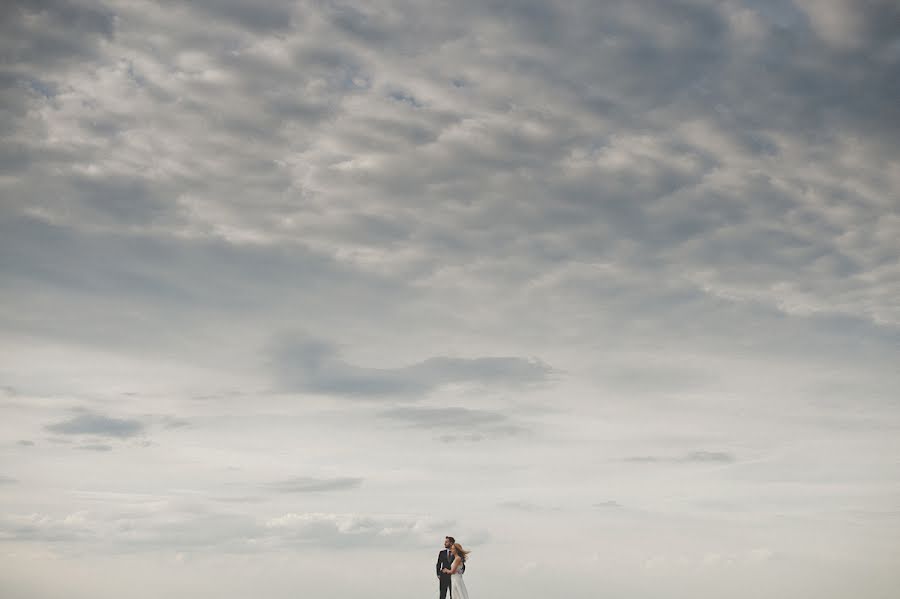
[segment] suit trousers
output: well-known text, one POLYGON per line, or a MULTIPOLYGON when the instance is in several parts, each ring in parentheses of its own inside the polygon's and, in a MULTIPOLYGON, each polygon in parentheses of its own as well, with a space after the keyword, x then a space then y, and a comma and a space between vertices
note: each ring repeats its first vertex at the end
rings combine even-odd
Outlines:
POLYGON ((450 575, 444 575, 443 573, 440 577, 440 592, 439 599, 447 599, 448 589, 452 599, 451 579, 450 575))

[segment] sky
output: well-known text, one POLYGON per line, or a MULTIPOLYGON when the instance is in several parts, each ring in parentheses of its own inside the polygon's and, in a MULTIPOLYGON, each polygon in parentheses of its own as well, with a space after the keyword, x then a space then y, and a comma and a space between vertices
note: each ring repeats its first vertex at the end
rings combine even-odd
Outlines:
POLYGON ((900 128, 900 8, 892 0, 459 0, 281 1, 11 0, 0 8, 0 589, 6 599, 382 597, 396 599, 437 596, 434 562, 445 534, 472 550, 465 579, 472 598, 625 597, 631 599, 894 598, 900 576, 900 128))

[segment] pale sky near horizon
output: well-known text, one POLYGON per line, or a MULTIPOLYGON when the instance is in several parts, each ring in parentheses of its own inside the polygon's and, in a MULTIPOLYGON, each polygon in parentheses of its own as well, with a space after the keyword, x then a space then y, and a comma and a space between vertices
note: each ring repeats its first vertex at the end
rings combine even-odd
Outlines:
POLYGON ((274 1, 13 0, 0 7, 0 595, 7 599, 289 598, 435 598, 434 557, 448 533, 472 550, 467 579, 471 598, 893 599, 900 583, 900 93, 900 9, 890 0, 394 1, 274 1))

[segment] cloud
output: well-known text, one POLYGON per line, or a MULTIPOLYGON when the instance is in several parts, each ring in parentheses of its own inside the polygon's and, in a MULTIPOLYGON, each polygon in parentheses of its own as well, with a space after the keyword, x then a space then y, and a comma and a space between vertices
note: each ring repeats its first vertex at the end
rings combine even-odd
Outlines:
POLYGON ((162 416, 162 421, 164 428, 169 429, 178 429, 187 427, 191 426, 191 421, 187 419, 182 418, 170 415, 162 416))
POLYGON ((414 429, 433 430, 440 432, 438 439, 446 443, 450 443, 462 441, 475 442, 522 435, 531 431, 528 427, 515 421, 512 417, 502 413, 458 407, 436 408, 398 407, 378 412, 379 417, 399 423, 414 429))
POLYGON ((38 512, 27 514, 7 513, 0 521, 0 537, 8 541, 15 541, 52 543, 60 549, 78 554, 88 550, 95 552, 112 552, 120 555, 140 551, 151 551, 191 548, 197 550, 207 549, 239 551, 249 549, 247 542, 264 529, 250 517, 210 509, 200 505, 179 504, 171 501, 137 502, 129 506, 116 506, 102 512, 86 509, 59 515, 38 512))
POLYGON ((295 24, 295 20, 298 16, 295 12, 296 3, 281 0, 267 3, 263 6, 255 6, 251 8, 245 3, 238 0, 216 0, 191 3, 190 8, 206 17, 219 18, 258 33, 267 33, 290 29, 295 24))
POLYGON ((80 512, 74 512, 62 518, 54 518, 45 514, 33 513, 25 515, 7 513, 0 521, 0 538, 7 540, 58 542, 69 542, 87 538, 90 535, 84 513, 80 512))
POLYGON ((281 493, 309 493, 356 489, 361 486, 363 479, 355 477, 321 478, 304 477, 297 477, 289 479, 270 483, 266 487, 281 493))
POLYGON ((698 366, 661 365, 652 363, 644 357, 638 360, 637 364, 616 368, 605 365, 598 366, 598 378, 618 391, 627 393, 631 396, 646 394, 675 394, 687 392, 695 392, 699 389, 704 389, 721 382, 715 374, 698 366))
POLYGON ((384 516, 345 513, 287 513, 266 521, 265 526, 270 535, 279 541, 293 544, 314 545, 320 547, 336 547, 379 546, 383 547, 416 546, 428 546, 454 525, 452 521, 440 521, 422 517, 384 516))
POLYGON ((726 452, 712 451, 694 451, 680 457, 640 456, 633 456, 625 458, 625 461, 637 463, 734 463, 737 459, 731 454, 726 452))
POLYGON ((88 435, 117 438, 129 438, 137 436, 143 433, 145 428, 143 423, 137 420, 114 418, 90 412, 83 412, 63 421, 45 426, 46 430, 59 434, 70 435, 88 435))
POLYGON ((706 463, 732 463, 736 461, 734 456, 730 453, 713 451, 696 451, 688 454, 679 460, 683 462, 706 463))
POLYGON ((0 486, 10 485, 15 484, 19 482, 18 479, 13 478, 8 476, 0 475, 0 486))
POLYGON ((312 339, 289 339, 280 341, 272 351, 272 363, 279 382, 288 390, 361 397, 421 397, 442 386, 457 383, 475 383, 485 385, 525 385, 544 381, 552 371, 550 367, 538 361, 514 357, 492 357, 470 358, 433 357, 409 366, 391 369, 380 369, 355 366, 343 360, 336 346, 324 341, 312 339))
POLYGON ((430 428, 459 427, 466 428, 492 426, 508 422, 508 417, 500 413, 459 407, 437 408, 419 408, 403 407, 381 411, 379 416, 405 423, 415 427, 430 428))
POLYGON ((112 451, 113 447, 107 444, 86 444, 77 446, 76 449, 89 451, 102 452, 107 452, 112 451))
MULTIPOLYGON (((358 547, 402 548, 430 546, 455 526, 454 521, 418 516, 320 512, 286 513, 273 517, 261 518, 192 501, 149 496, 126 502, 103 503, 105 509, 80 509, 59 515, 37 512, 26 514, 11 512, 0 517, 0 540, 51 543, 60 550, 77 554, 86 551, 118 554, 183 550, 237 553, 252 553, 278 551, 297 546, 310 546, 320 550, 348 549, 358 547)), ((483 532, 476 532, 471 538, 487 538, 483 532)))

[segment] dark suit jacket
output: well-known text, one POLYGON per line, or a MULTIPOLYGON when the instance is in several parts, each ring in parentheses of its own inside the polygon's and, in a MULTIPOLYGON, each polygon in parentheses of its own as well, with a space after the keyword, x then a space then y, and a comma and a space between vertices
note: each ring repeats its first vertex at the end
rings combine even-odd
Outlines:
POLYGON ((449 576, 448 574, 444 574, 441 570, 445 568, 450 569, 452 565, 452 559, 449 554, 449 550, 444 549, 439 552, 436 565, 436 574, 439 576, 449 576))

